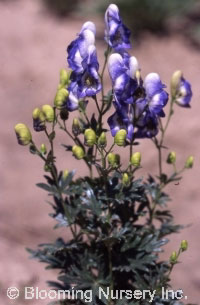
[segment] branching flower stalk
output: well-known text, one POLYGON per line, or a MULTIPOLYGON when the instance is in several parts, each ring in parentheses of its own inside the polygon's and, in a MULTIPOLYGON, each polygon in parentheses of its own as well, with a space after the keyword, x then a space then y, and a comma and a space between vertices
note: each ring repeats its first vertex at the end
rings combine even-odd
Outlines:
POLYGON ((33 127, 36 132, 45 132, 48 142, 37 146, 28 127, 20 122, 15 127, 18 143, 30 146, 30 152, 40 157, 44 163, 44 167, 46 183, 36 184, 51 195, 53 212, 51 215, 57 223, 55 228, 64 227, 71 230, 72 238, 66 241, 60 237, 52 244, 44 244, 36 250, 28 249, 32 256, 48 264, 48 268, 55 268, 59 270, 58 282, 50 282, 51 286, 71 291, 92 291, 92 300, 77 294, 76 299, 67 297, 58 304, 81 304, 87 303, 97 305, 146 304, 151 298, 135 300, 134 290, 152 289, 158 292, 152 304, 182 304, 172 298, 162 301, 161 287, 170 287, 171 272, 180 254, 187 249, 187 242, 183 241, 178 253, 165 262, 159 260, 159 253, 168 241, 167 236, 180 230, 181 226, 173 224, 173 217, 166 207, 170 197, 164 192, 165 186, 180 180, 183 171, 192 167, 194 160, 190 155, 181 169, 176 168, 176 154, 173 150, 168 154, 167 163, 172 166, 172 175, 164 174, 163 169, 162 151, 164 147, 165 135, 176 106, 189 107, 192 95, 191 86, 184 78, 182 72, 178 70, 172 75, 170 87, 170 98, 158 73, 149 73, 143 80, 138 60, 129 54, 130 44, 130 31, 123 23, 116 5, 110 4, 105 14, 105 39, 107 46, 103 67, 100 74, 95 43, 96 28, 94 23, 90 21, 84 23, 78 36, 67 48, 67 59, 69 70, 64 69, 60 70, 60 79, 53 105, 45 105, 32 111, 33 127), (59 130, 65 133, 63 148, 79 162, 84 161, 90 171, 88 176, 74 178, 76 172, 66 169, 58 170, 56 162, 56 152, 54 140, 59 130), (159 177, 148 176, 144 178, 138 178, 139 170, 142 166, 141 153, 135 150, 138 140, 151 139, 154 143, 158 152, 159 177), (127 147, 128 160, 122 164, 120 157, 116 152, 116 147, 120 147, 124 155, 127 147), (108 70, 111 81, 111 89, 105 94, 105 74, 108 70), (164 110, 169 98, 171 99, 169 112, 164 126, 161 119, 165 116, 164 110), (92 103, 96 106, 94 113, 89 116, 88 109, 92 103), (113 106, 114 110, 105 123, 104 116, 113 106), (71 127, 68 120, 72 112, 76 113, 71 127), (106 137, 109 131, 114 139, 110 144, 106 137), (125 291, 122 297, 118 298, 117 294, 120 290, 125 291))

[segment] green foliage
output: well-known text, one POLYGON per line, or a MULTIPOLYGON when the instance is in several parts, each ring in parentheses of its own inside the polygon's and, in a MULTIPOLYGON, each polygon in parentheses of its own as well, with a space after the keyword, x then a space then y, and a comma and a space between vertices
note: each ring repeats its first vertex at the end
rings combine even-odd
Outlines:
MULTIPOLYGON (((54 212, 51 216, 59 223, 55 227, 74 227, 74 237, 67 242, 60 238, 52 244, 41 244, 38 250, 29 250, 33 257, 47 264, 47 268, 58 269, 60 274, 58 278, 59 282, 49 283, 55 287, 61 287, 65 289, 70 289, 72 282, 76 289, 92 290, 95 297, 92 304, 103 304, 98 298, 98 290, 101 286, 104 290, 112 284, 113 289, 123 289, 140 290, 149 289, 158 291, 157 299, 161 298, 160 289, 165 282, 165 287, 168 287, 168 275, 171 263, 159 261, 158 253, 162 251, 162 247, 168 242, 167 235, 178 231, 180 227, 173 225, 173 218, 169 211, 164 209, 165 205, 169 198, 164 192, 160 192, 159 186, 151 176, 146 183, 139 179, 133 179, 128 187, 124 187, 121 182, 122 176, 117 170, 112 175, 108 176, 105 185, 102 177, 93 179, 86 177, 73 180, 74 173, 70 173, 66 180, 62 180, 62 174, 59 175, 58 187, 50 176, 45 176, 47 183, 39 183, 38 186, 49 193, 53 200, 52 205, 54 212), (151 205, 152 200, 159 208, 153 212, 151 205), (155 226, 152 219, 159 219, 159 225, 155 226), (111 258, 111 267, 109 262, 111 258)), ((79 300, 78 304, 83 304, 83 300, 79 300)), ((108 303, 105 299, 104 305, 108 303)))

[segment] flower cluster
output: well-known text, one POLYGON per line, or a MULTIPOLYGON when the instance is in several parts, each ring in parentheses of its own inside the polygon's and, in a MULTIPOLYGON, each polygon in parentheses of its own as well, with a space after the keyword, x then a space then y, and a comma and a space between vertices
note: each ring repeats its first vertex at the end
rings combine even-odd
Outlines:
MULTIPOLYGON (((105 22, 106 26, 105 35, 105 39, 108 44, 108 54, 111 53, 108 62, 108 68, 111 80, 112 80, 113 104, 115 108, 115 112, 109 117, 108 123, 113 137, 121 129, 126 130, 126 138, 131 142, 136 138, 150 138, 156 136, 158 132, 159 118, 165 116, 163 109, 168 101, 168 93, 164 90, 165 86, 157 73, 150 73, 142 80, 138 62, 134 56, 130 56, 127 50, 131 47, 130 40, 130 30, 124 25, 120 16, 118 7, 114 4, 110 4, 105 14, 105 22)), ((68 95, 66 101, 67 110, 72 111, 78 109, 81 100, 87 106, 86 98, 95 96, 101 89, 101 85, 98 73, 99 66, 96 53, 95 42, 96 29, 94 23, 87 21, 83 26, 77 38, 67 47, 68 57, 67 57, 69 66, 72 70, 68 87, 68 95)), ((188 106, 192 95, 190 84, 181 76, 176 87, 176 103, 182 106, 188 106)))
POLYGON ((126 50, 130 45, 129 39, 130 33, 123 24, 119 16, 118 8, 113 4, 108 7, 106 14, 106 33, 108 33, 106 39, 110 46, 116 51, 109 58, 108 66, 109 72, 112 82, 114 101, 115 113, 109 117, 108 121, 113 137, 121 129, 125 129, 127 132, 127 138, 131 141, 137 137, 152 137, 156 135, 158 131, 158 118, 164 116, 163 108, 166 104, 168 100, 168 95, 164 90, 165 87, 162 83, 158 74, 156 73, 152 73, 148 74, 143 82, 140 75, 139 65, 137 60, 134 56, 130 56, 126 50))
MULTIPOLYGON (((159 130, 159 126, 160 118, 165 116, 163 109, 168 101, 168 94, 165 90, 165 86, 157 73, 150 73, 142 80, 138 61, 135 57, 130 55, 127 50, 131 47, 130 40, 130 30, 124 25, 120 16, 118 7, 114 4, 110 4, 105 13, 105 40, 108 45, 103 71, 101 75, 99 73, 99 64, 97 58, 95 43, 96 28, 94 23, 90 21, 84 23, 80 32, 75 40, 71 42, 67 49, 68 54, 67 59, 70 71, 62 69, 60 73, 60 81, 53 105, 60 111, 60 118, 65 121, 68 117, 68 111, 81 110, 85 109, 88 102, 87 98, 91 97, 95 99, 99 114, 99 125, 105 111, 107 98, 104 94, 103 85, 103 73, 108 62, 108 69, 112 84, 112 92, 110 102, 114 104, 115 111, 108 119, 108 123, 113 137, 121 137, 119 145, 115 138, 115 144, 122 146, 129 141, 131 146, 135 138, 151 138, 156 136, 159 130), (98 106, 98 101, 96 96, 99 91, 102 91, 102 105, 98 106)), ((184 78, 182 72, 178 70, 172 75, 171 84, 171 105, 175 103, 183 107, 189 107, 192 95, 191 86, 184 78)), ((36 132, 46 130, 46 122, 53 122, 55 118, 55 110, 49 105, 43 105, 41 109, 36 107, 33 112, 33 126, 36 132)), ((98 131, 98 137, 104 131, 101 127, 98 131)))

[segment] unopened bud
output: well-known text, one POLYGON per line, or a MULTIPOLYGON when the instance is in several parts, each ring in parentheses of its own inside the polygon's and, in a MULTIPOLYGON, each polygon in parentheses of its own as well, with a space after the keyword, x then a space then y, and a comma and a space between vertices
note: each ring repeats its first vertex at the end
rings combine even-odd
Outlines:
POLYGON ((64 87, 68 85, 69 83, 71 72, 72 71, 68 71, 64 69, 61 69, 60 72, 60 86, 64 87))
POLYGON ((185 164, 185 168, 187 168, 188 169, 193 167, 194 159, 194 157, 193 156, 189 156, 186 161, 185 164))
POLYGON ((69 171, 67 169, 63 171, 63 175, 62 176, 64 180, 68 177, 69 173, 69 171))
POLYGON ((32 113, 33 121, 33 127, 35 131, 40 132, 38 131, 43 131, 45 128, 45 117, 43 113, 39 108, 35 108, 32 113))
POLYGON ((60 110, 65 106, 67 98, 68 98, 69 93, 67 89, 63 88, 62 88, 58 90, 55 97, 54 102, 55 107, 60 110))
POLYGON ((173 150, 173 152, 170 152, 167 158, 167 163, 172 164, 174 164, 176 161, 176 154, 173 150))
POLYGON ((140 152, 136 152, 132 154, 130 162, 132 163, 130 164, 136 167, 139 167, 141 162, 141 153, 140 152))
POLYGON ((130 179, 127 173, 124 173, 122 177, 122 183, 124 186, 128 186, 130 182, 130 179))
POLYGON ((176 251, 173 251, 170 257, 170 263, 173 264, 177 263, 177 256, 178 258, 177 253, 176 251))
POLYGON ((72 127, 72 131, 75 136, 78 136, 81 132, 81 128, 79 120, 76 118, 73 119, 72 127))
POLYGON ((96 134, 94 130, 92 129, 86 129, 84 134, 85 138, 85 144, 90 147, 91 147, 95 144, 96 140, 96 134))
POLYGON ((117 167, 120 163, 120 156, 118 154, 110 153, 108 155, 108 162, 110 166, 114 168, 117 167))
POLYGON ((127 133, 125 129, 120 129, 122 130, 119 130, 116 134, 114 138, 114 143, 118 145, 119 146, 123 146, 125 145, 126 135, 127 133))
POLYGON ((54 110, 52 106, 48 105, 43 105, 42 107, 42 111, 44 115, 47 122, 53 122, 54 120, 54 110))
POLYGON ((180 247, 182 251, 186 251, 188 248, 188 244, 187 240, 182 240, 180 247))
POLYGON ((175 98, 178 90, 179 90, 181 79, 183 75, 182 71, 180 70, 178 70, 174 72, 171 79, 171 94, 173 98, 175 98))
POLYGON ((18 143, 21 145, 25 145, 23 146, 30 144, 32 139, 32 137, 31 133, 29 129, 25 124, 20 123, 16 125, 15 126, 15 132, 17 137, 18 143))
POLYGON ((79 160, 84 158, 85 154, 83 149, 82 148, 82 147, 75 145, 72 147, 72 151, 75 157, 79 160))
POLYGON ((106 133, 104 132, 102 132, 98 139, 98 145, 101 147, 106 147, 107 143, 106 133))
POLYGON ((32 117, 34 120, 38 119, 41 113, 41 110, 39 108, 35 108, 32 113, 32 117))
POLYGON ((47 152, 46 145, 45 144, 41 144, 40 148, 40 152, 45 155, 47 152))

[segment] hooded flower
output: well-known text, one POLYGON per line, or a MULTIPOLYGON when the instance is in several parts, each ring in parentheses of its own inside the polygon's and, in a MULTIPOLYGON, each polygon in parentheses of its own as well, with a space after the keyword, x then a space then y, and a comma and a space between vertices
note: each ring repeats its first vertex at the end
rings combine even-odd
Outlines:
POLYGON ((101 89, 101 85, 98 74, 99 65, 97 60, 96 49, 94 45, 90 45, 88 49, 88 53, 86 58, 84 59, 82 64, 84 69, 84 70, 80 77, 77 78, 79 78, 78 82, 79 90, 79 96, 82 98, 96 95, 101 89))
POLYGON ((126 49, 131 47, 130 44, 130 30, 123 24, 119 14, 119 10, 117 6, 114 4, 110 4, 106 11, 105 16, 105 22, 106 26, 105 35, 105 39, 106 41, 109 45, 111 47, 117 51, 121 49, 126 49))
POLYGON ((153 113, 148 110, 150 109, 148 109, 142 113, 142 118, 141 120, 137 122, 137 130, 135 133, 135 138, 151 138, 156 136, 159 130, 158 127, 158 121, 157 116, 153 113))
POLYGON ((133 99, 133 94, 137 87, 137 82, 135 79, 135 73, 138 68, 138 64, 137 59, 133 56, 129 56, 126 54, 123 58, 121 54, 117 53, 113 53, 110 57, 108 62, 108 66, 109 72, 112 82, 115 99, 117 103, 133 103, 134 97, 133 99))
POLYGON ((94 23, 93 23, 89 21, 85 23, 84 23, 82 27, 81 31, 76 40, 72 41, 70 45, 69 45, 67 49, 68 55, 67 59, 70 68, 77 73, 81 73, 85 70, 84 69, 82 65, 83 60, 86 58, 88 51, 89 46, 94 45, 95 41, 96 28, 95 27, 94 23))
POLYGON ((192 92, 190 83, 187 81, 182 77, 180 83, 178 90, 177 90, 178 92, 176 100, 177 104, 183 107, 190 107, 189 103, 190 103, 192 96, 192 92))
POLYGON ((133 104, 126 104, 124 103, 120 105, 114 101, 114 105, 116 110, 115 112, 108 120, 109 128, 110 126, 112 136, 115 136, 118 130, 123 129, 127 130, 127 139, 131 141, 135 136, 136 138, 135 129, 138 135, 137 131, 141 128, 143 128, 149 119, 147 121, 147 117, 148 105, 146 99, 142 98, 138 98, 133 104))
POLYGON ((108 124, 110 128, 112 136, 114 137, 117 133, 119 130, 123 129, 127 131, 127 136, 126 134, 127 139, 132 140, 134 131, 134 127, 132 122, 127 117, 126 119, 122 116, 120 112, 116 110, 115 113, 108 118, 108 124))
POLYGON ((150 112, 152 113, 163 117, 165 115, 162 109, 167 103, 168 99, 168 93, 162 89, 165 88, 165 85, 163 85, 158 74, 156 73, 151 73, 147 75, 144 81, 144 88, 146 92, 146 97, 148 104, 150 112))
POLYGON ((73 111, 79 108, 79 103, 81 98, 83 103, 87 104, 87 101, 82 100, 86 97, 94 96, 101 90, 101 86, 98 74, 99 65, 97 59, 96 49, 94 44, 95 42, 95 35, 96 31, 95 26, 92 22, 86 22, 83 26, 79 35, 77 39, 72 42, 67 49, 68 53, 68 62, 70 67, 73 71, 70 77, 70 83, 68 88, 69 95, 67 101, 67 108, 69 111, 73 111))

